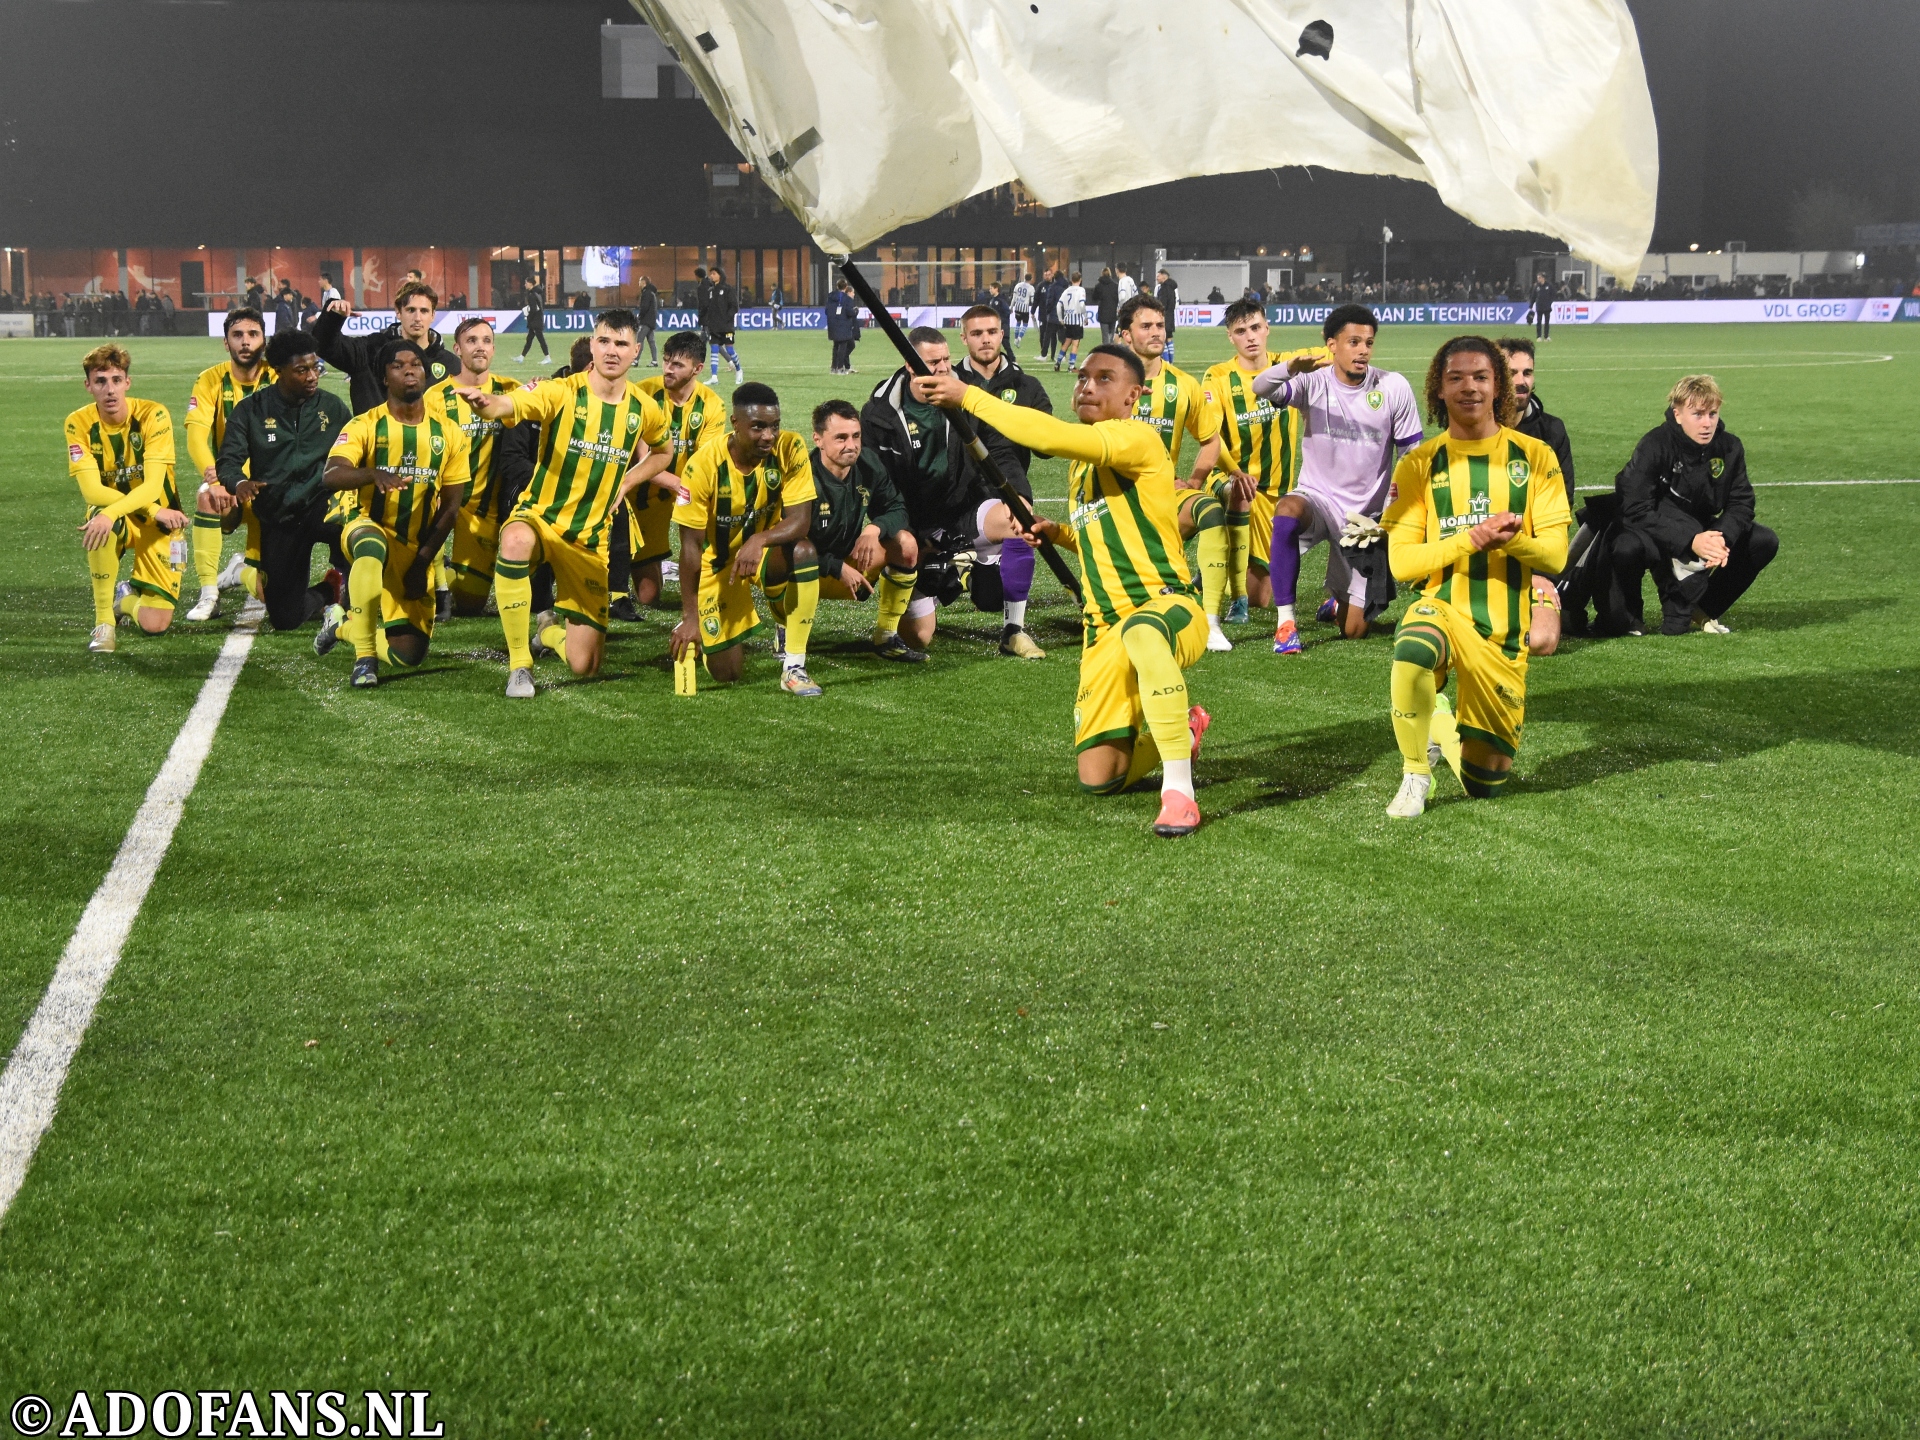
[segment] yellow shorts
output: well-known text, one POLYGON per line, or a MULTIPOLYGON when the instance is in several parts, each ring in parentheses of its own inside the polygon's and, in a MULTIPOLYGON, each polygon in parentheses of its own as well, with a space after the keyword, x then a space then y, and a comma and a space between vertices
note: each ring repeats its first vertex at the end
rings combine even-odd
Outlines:
POLYGON ((1451 667, 1457 678, 1456 720, 1462 739, 1478 739, 1512 759, 1522 739, 1528 654, 1523 638, 1517 656, 1511 658, 1476 630, 1470 615, 1437 598, 1421 597, 1404 613, 1399 626, 1438 625, 1447 635, 1451 667))
POLYGON ((485 596, 492 584, 499 548, 499 540, 502 523, 496 516, 480 514, 476 508, 463 506, 456 515, 452 536, 451 564, 453 573, 450 587, 464 593, 485 596))
MULTIPOLYGON (((130 582, 143 608, 172 610, 177 605, 182 569, 173 563, 172 550, 175 533, 165 530, 155 519, 155 509, 141 509, 115 521, 112 532, 117 556, 123 558, 131 551, 133 560, 130 582)), ((189 541, 190 530, 176 532, 184 543, 189 541)), ((98 509, 89 509, 89 518, 98 513, 98 509)))
POLYGON ((355 558, 355 543, 376 535, 385 547, 381 603, 381 626, 388 631, 410 628, 428 637, 432 636, 435 614, 435 597, 430 575, 421 599, 408 599, 405 593, 406 574, 419 553, 418 547, 400 542, 384 527, 363 516, 357 516, 343 528, 342 547, 351 558, 355 558))
POLYGON ((529 564, 536 569, 542 562, 552 567, 556 590, 555 609, 566 618, 606 632, 608 621, 608 556, 565 537, 530 509, 518 508, 508 516, 507 524, 524 524, 534 530, 536 539, 529 564))
POLYGON ((631 562, 634 567, 655 563, 670 557, 670 523, 674 500, 672 495, 649 483, 640 487, 629 497, 628 510, 631 544, 631 562))
POLYGON ((754 583, 763 584, 768 556, 774 552, 769 548, 763 555, 752 583, 714 574, 703 559, 698 596, 700 641, 703 654, 722 651, 743 643, 759 629, 761 622, 752 594, 754 583))
POLYGON ((1083 650, 1075 706, 1075 753, 1098 744, 1132 740, 1145 728, 1136 674, 1121 637, 1124 626, 1135 616, 1156 616, 1172 637, 1175 662, 1184 670, 1198 661, 1204 652, 1208 630, 1200 600, 1188 595, 1160 595, 1105 630, 1083 650))

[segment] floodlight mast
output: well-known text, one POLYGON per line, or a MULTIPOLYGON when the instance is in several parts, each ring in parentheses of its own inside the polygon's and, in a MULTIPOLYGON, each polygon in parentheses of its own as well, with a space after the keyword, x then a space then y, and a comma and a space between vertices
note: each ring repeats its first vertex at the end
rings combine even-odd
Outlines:
MULTIPOLYGON (((979 437, 969 416, 964 411, 949 411, 950 421, 977 468, 1023 529, 1031 532, 1035 517, 1025 498, 1011 485, 979 437)), ((924 376, 932 373, 849 255, 840 258, 841 272, 914 375, 924 376)), ((1055 576, 1079 604, 1084 602, 1079 580, 1055 546, 1043 538, 1038 549, 1055 576)))

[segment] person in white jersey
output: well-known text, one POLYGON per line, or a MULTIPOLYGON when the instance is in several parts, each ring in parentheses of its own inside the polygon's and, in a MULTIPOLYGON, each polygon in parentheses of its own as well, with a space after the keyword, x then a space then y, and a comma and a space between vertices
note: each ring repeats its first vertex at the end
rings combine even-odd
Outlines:
POLYGON ((1263 372, 1252 381, 1255 394, 1301 411, 1302 457, 1298 487, 1276 501, 1270 552, 1270 579, 1278 614, 1273 653, 1296 656, 1302 649, 1294 612, 1299 565, 1304 554, 1323 541, 1329 545, 1326 585, 1329 598, 1319 615, 1334 622, 1348 639, 1365 635, 1369 621, 1389 605, 1395 592, 1379 522, 1397 459, 1424 439, 1417 403, 1406 378, 1371 365, 1379 323, 1370 308, 1346 304, 1331 311, 1323 325, 1327 353, 1307 352, 1263 372))
POLYGON ((1013 330, 1010 348, 1017 347, 1032 322, 1036 296, 1035 287, 1023 272, 1012 288, 1010 297, 1013 330))
POLYGON ((1057 303, 1057 323, 1060 345, 1055 357, 1054 370, 1059 371, 1065 363, 1068 373, 1078 373, 1079 349, 1088 321, 1087 295, 1080 272, 1073 272, 1069 283, 1060 293, 1057 303))

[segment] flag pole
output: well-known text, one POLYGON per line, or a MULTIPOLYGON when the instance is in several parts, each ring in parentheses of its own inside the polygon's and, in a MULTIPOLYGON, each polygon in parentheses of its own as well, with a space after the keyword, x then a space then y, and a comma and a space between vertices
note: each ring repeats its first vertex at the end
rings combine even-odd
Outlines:
MULTIPOLYGON (((975 465, 1024 530, 1031 531, 1035 517, 1025 498, 1012 486, 989 453, 965 411, 948 411, 951 423, 975 465)), ((901 356, 909 370, 917 376, 931 375, 930 369, 909 342, 903 331, 848 255, 840 261, 840 271, 901 356)), ((1060 583, 1071 593, 1077 603, 1084 603, 1080 582, 1056 547, 1042 538, 1038 550, 1060 583)))

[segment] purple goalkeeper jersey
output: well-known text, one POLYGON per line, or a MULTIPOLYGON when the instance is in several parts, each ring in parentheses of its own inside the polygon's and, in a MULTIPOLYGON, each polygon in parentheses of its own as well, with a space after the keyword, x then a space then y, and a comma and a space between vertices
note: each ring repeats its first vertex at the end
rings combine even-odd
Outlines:
POLYGON ((1278 405, 1289 405, 1302 413, 1302 463, 1299 487, 1340 515, 1355 511, 1374 516, 1381 514, 1398 455, 1423 439, 1416 401, 1408 381, 1400 374, 1370 367, 1362 386, 1344 384, 1331 365, 1291 378, 1282 364, 1255 376, 1253 390, 1278 405))

